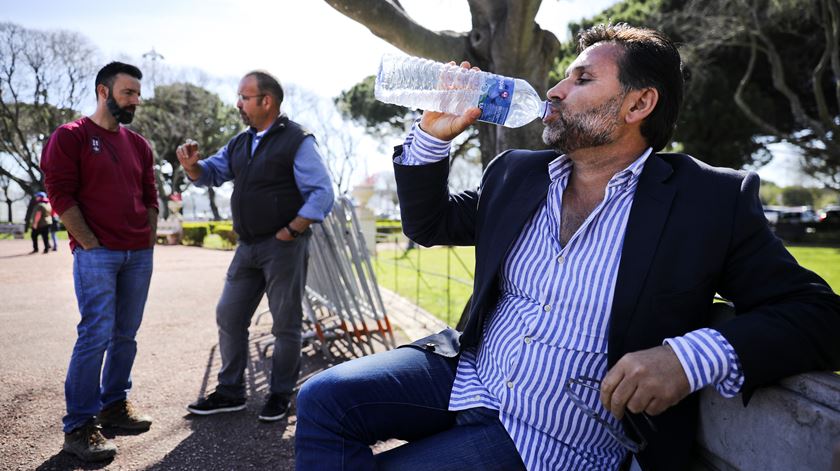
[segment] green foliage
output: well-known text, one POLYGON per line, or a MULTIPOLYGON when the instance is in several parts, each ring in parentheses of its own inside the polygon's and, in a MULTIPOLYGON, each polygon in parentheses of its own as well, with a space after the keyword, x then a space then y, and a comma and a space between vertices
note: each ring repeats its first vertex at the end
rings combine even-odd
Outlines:
MULTIPOLYGON (((624 0, 596 15, 568 26, 573 36, 582 30, 598 23, 619 22, 662 30, 677 43, 690 74, 682 111, 673 139, 681 150, 713 165, 741 168, 746 164, 761 166, 772 158, 767 146, 775 142, 785 141, 798 146, 806 156, 807 170, 829 186, 840 187, 840 156, 832 156, 830 136, 816 134, 795 117, 787 98, 777 90, 769 63, 762 54, 742 95, 752 112, 779 130, 781 135, 771 135, 742 112, 735 100, 735 94, 750 58, 749 43, 756 31, 751 22, 758 21, 763 35, 762 52, 774 49, 779 55, 786 71, 782 80, 802 104, 803 111, 811 116, 818 115, 812 73, 825 49, 825 28, 832 21, 820 15, 815 1, 803 0, 745 2, 673 0, 624 0)), ((559 80, 577 53, 575 40, 563 44, 551 81, 559 80)), ((821 76, 829 116, 838 117, 838 104, 831 96, 835 88, 828 72, 821 76)))
POLYGON ((377 135, 385 135, 396 132, 403 132, 406 119, 412 119, 416 112, 409 110, 405 107, 381 102, 375 99, 374 91, 375 77, 370 75, 349 89, 344 91, 335 99, 335 103, 342 115, 365 127, 370 134, 377 135))
POLYGON ((207 227, 203 226, 187 227, 183 225, 183 242, 185 245, 198 246, 202 246, 205 238, 209 232, 207 227))
MULTIPOLYGON (((163 201, 167 201, 170 194, 183 192, 190 184, 179 164, 176 154, 177 147, 187 139, 193 139, 199 142, 199 152, 205 157, 213 154, 238 132, 242 127, 238 112, 235 107, 225 104, 218 95, 196 85, 185 83, 174 83, 169 85, 160 85, 156 87, 152 98, 145 100, 143 106, 138 108, 132 127, 150 141, 155 152, 159 191, 163 201)), ((168 215, 168 208, 163 204, 164 217, 168 215)))
POLYGON ((782 205, 782 198, 781 196, 782 190, 779 186, 772 182, 766 181, 762 181, 759 193, 760 200, 763 205, 782 205))
POLYGON ((214 234, 220 236, 225 243, 231 248, 236 246, 238 239, 237 235, 232 228, 218 227, 214 229, 214 234))
POLYGON ((814 203, 814 194, 812 189, 799 186, 794 186, 790 187, 783 188, 781 195, 782 197, 782 204, 788 206, 812 206, 814 203))
POLYGON ((223 249, 228 250, 233 248, 237 245, 238 238, 230 221, 211 221, 205 222, 199 221, 183 222, 182 226, 184 233, 184 242, 188 245, 202 246, 206 248, 223 249))

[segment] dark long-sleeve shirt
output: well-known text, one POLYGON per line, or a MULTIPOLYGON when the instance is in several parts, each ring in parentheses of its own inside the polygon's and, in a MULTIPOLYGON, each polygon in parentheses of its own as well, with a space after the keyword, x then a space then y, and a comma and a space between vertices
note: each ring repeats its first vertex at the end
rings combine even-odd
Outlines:
MULTIPOLYGON (((116 131, 107 130, 94 123, 90 118, 85 117, 76 121, 62 125, 52 134, 42 153, 41 164, 50 201, 59 215, 74 206, 78 206, 87 224, 102 245, 109 249, 122 250, 135 250, 149 247, 151 228, 148 222, 148 209, 158 207, 157 189, 155 183, 153 154, 147 141, 137 133, 123 127, 116 131)), ((71 233, 71 248, 77 244, 71 233)))

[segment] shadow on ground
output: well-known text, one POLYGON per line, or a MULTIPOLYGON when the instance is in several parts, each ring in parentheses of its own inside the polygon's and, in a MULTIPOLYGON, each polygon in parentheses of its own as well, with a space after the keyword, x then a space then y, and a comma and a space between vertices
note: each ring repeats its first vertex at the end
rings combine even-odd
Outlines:
MULTIPOLYGON (((286 419, 273 423, 262 423, 257 420, 257 415, 268 392, 268 383, 271 360, 271 345, 273 338, 268 325, 251 327, 250 352, 246 373, 247 407, 245 411, 207 416, 197 416, 184 411, 183 420, 188 422, 191 433, 176 445, 169 444, 164 447, 171 450, 160 460, 145 469, 156 470, 267 469, 294 470, 295 403, 293 399, 290 415, 286 419)), ((320 347, 309 344, 304 347, 301 365, 301 374, 298 387, 311 376, 335 364, 345 361, 356 356, 343 345, 335 343, 329 349, 331 358, 327 360, 320 347)), ((85 463, 63 452, 59 452, 36 468, 42 470, 102 469, 110 465, 110 460, 103 463, 85 463)), ((197 385, 195 399, 214 391, 220 360, 216 345, 208 351, 206 368, 203 376, 197 385)), ((114 437, 116 431, 105 429, 102 434, 110 438, 114 437)))

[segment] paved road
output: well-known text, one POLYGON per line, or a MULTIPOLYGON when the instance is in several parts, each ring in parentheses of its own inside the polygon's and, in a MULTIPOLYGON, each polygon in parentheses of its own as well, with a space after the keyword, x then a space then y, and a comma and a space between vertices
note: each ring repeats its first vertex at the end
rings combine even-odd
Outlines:
MULTIPOLYGON (((215 386, 215 375, 219 365, 214 309, 232 253, 181 246, 156 247, 154 272, 143 324, 138 335, 138 353, 133 372, 134 385, 130 398, 156 420, 150 431, 137 435, 112 435, 120 450, 114 461, 100 465, 85 464, 60 452, 63 439, 60 420, 64 412, 63 384, 69 356, 73 346, 78 315, 72 281, 72 259, 65 240, 56 252, 29 255, 30 241, 0 240, 0 469, 45 470, 94 469, 174 469, 185 470, 234 469, 293 469, 294 416, 274 424, 260 424, 256 417, 267 389, 266 371, 257 349, 261 341, 269 338, 270 319, 252 327, 252 356, 246 376, 249 398, 246 412, 196 418, 187 414, 184 406, 215 386)), ((305 350, 302 381, 329 364, 311 348, 305 350)))

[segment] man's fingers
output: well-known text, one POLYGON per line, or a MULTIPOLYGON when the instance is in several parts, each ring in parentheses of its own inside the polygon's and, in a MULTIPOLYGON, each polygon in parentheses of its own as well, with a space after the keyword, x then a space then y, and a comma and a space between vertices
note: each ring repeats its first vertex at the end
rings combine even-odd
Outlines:
POLYGON ((659 399, 653 399, 647 406, 644 410, 644 412, 651 416, 655 416, 661 414, 671 406, 671 404, 668 404, 663 401, 659 399))
POLYGON ((611 396, 609 410, 617 419, 622 419, 628 402, 635 392, 637 388, 635 384, 633 384, 626 378, 616 387, 611 396))
POLYGON ((610 411, 611 399, 614 390, 623 377, 623 371, 617 365, 610 369, 602 380, 600 386, 600 399, 603 406, 610 411))
POLYGON ((629 411, 637 414, 647 410, 655 400, 655 399, 642 388, 637 388, 631 398, 627 401, 626 408, 629 411))

